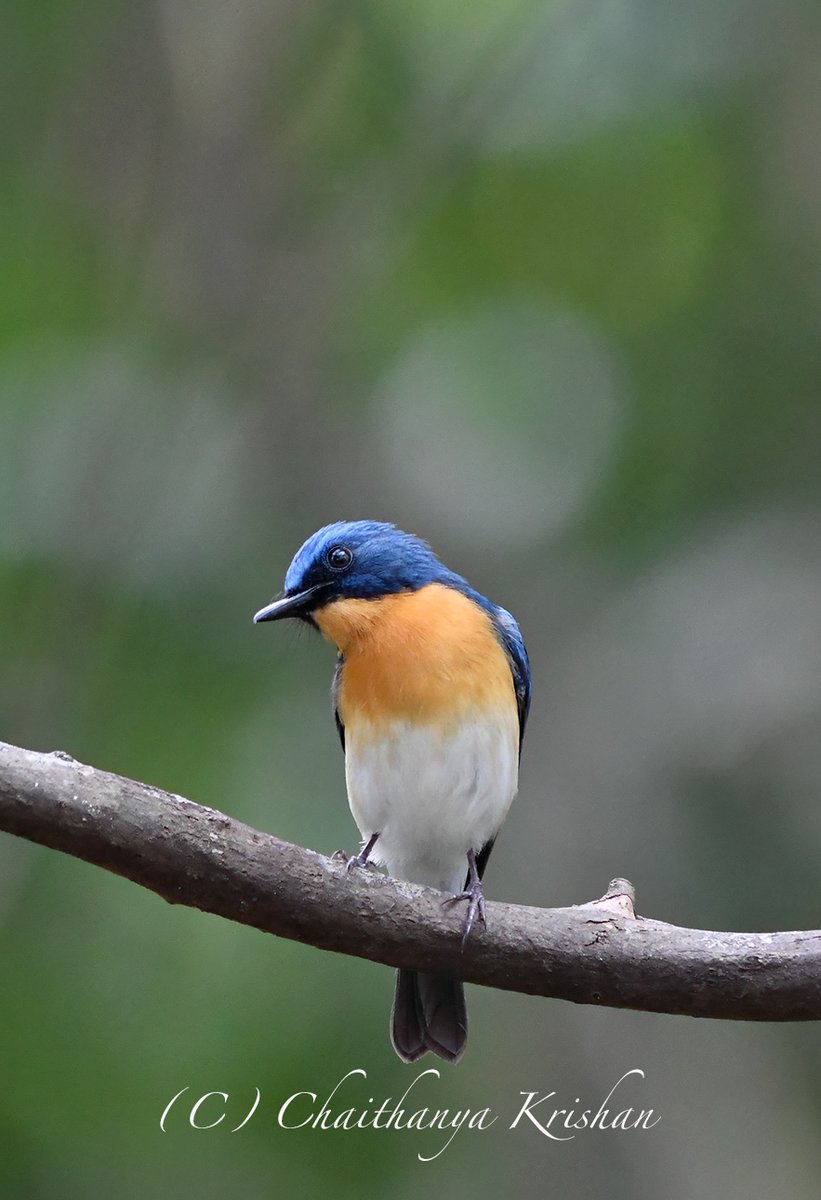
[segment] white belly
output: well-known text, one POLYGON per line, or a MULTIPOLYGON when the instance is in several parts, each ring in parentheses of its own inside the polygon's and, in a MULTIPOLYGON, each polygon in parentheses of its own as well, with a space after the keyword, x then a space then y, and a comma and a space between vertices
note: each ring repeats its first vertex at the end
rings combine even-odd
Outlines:
POLYGON ((346 729, 346 777, 350 807, 363 838, 380 833, 373 855, 375 861, 384 863, 392 876, 432 886, 451 893, 461 890, 466 876, 468 850, 478 851, 497 834, 516 792, 518 776, 518 723, 514 712, 477 713, 444 734, 435 726, 398 721, 376 729, 366 725, 346 729))

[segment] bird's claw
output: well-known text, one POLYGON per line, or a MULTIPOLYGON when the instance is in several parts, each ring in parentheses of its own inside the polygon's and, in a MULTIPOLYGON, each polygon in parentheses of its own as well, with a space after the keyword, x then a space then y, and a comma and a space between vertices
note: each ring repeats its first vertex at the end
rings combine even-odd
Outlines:
POLYGON ((360 851, 357 855, 346 856, 346 860, 345 865, 347 873, 350 873, 356 869, 361 868, 365 869, 371 866, 364 851, 360 851))
POLYGON ((465 890, 450 897, 443 902, 448 906, 462 900, 468 900, 468 905, 463 926, 463 931, 460 948, 464 949, 468 937, 476 921, 477 917, 482 925, 486 926, 485 900, 481 881, 477 878, 469 884, 465 890))
POLYGON ((380 834, 375 834, 361 844, 359 853, 351 856, 341 850, 337 850, 332 857, 336 860, 344 863, 348 873, 358 868, 376 869, 370 861, 370 854, 380 834))
POLYGON ((370 863, 363 859, 361 853, 356 855, 352 855, 341 849, 337 849, 331 856, 331 860, 336 863, 343 865, 348 873, 359 867, 371 867, 370 863))

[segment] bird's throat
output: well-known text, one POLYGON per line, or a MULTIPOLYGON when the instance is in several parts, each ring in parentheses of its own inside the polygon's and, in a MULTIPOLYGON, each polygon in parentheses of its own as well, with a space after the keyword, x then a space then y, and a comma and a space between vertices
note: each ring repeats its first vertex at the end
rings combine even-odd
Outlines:
POLYGON ((361 718, 373 722, 398 719, 422 720, 457 719, 465 710, 499 705, 515 714, 515 697, 509 665, 488 615, 464 595, 441 584, 432 584, 416 591, 394 594, 371 600, 341 599, 315 610, 313 616, 322 633, 337 646, 345 659, 337 697, 345 724, 361 718))
POLYGON ((373 599, 338 599, 314 610, 312 616, 321 633, 345 655, 355 644, 361 644, 378 635, 380 626, 384 625, 386 619, 390 621, 390 602, 397 598, 392 596, 373 599))

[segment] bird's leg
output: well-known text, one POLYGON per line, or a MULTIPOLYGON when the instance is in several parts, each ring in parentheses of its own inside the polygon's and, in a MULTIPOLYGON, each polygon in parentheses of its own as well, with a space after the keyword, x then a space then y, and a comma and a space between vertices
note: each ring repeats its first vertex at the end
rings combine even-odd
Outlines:
POLYGON ((481 881, 476 863, 474 850, 469 850, 467 854, 468 864, 468 877, 465 890, 447 899, 444 903, 451 904, 464 899, 469 900, 463 928, 462 947, 463 949, 477 916, 483 925, 486 924, 484 895, 481 881))
POLYGON ((380 835, 378 832, 371 835, 368 840, 362 842, 360 850, 358 854, 347 859, 346 868, 349 872, 355 868, 360 867, 364 868, 368 866, 369 857, 380 835))

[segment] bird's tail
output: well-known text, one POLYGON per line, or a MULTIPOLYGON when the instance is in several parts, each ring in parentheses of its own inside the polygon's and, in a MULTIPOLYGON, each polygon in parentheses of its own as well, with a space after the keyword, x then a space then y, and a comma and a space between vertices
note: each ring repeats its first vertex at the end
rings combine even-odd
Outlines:
POLYGON ((391 1039, 397 1054, 406 1062, 414 1062, 429 1050, 446 1061, 456 1062, 465 1048, 467 1036, 467 1016, 462 982, 445 977, 401 969, 398 971, 391 1020, 391 1039))

